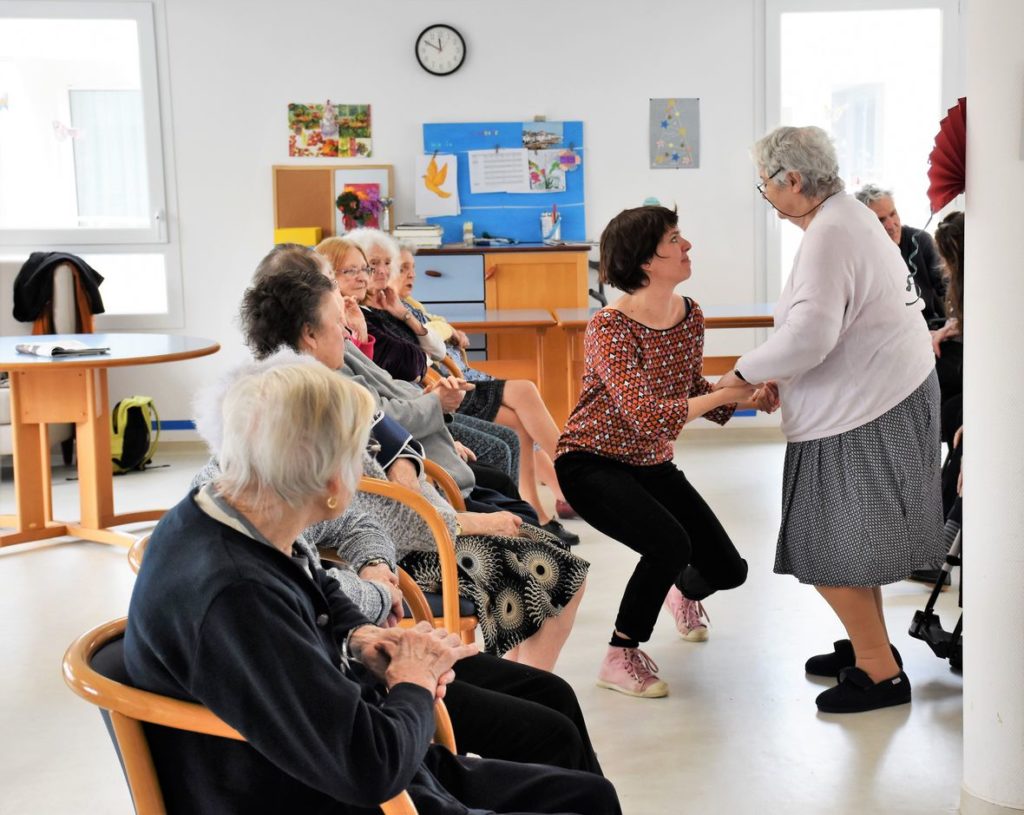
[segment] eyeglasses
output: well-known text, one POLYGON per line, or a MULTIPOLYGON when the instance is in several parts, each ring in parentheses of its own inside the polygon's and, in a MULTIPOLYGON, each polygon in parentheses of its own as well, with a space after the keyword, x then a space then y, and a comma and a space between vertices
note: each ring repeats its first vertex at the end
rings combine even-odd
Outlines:
POLYGON ((762 182, 756 185, 756 189, 761 196, 764 197, 766 188, 769 182, 785 168, 780 167, 775 171, 762 182))
POLYGON ((371 269, 367 266, 360 267, 353 267, 337 270, 337 274, 350 278, 355 277, 361 274, 366 274, 368 277, 371 273, 371 269))

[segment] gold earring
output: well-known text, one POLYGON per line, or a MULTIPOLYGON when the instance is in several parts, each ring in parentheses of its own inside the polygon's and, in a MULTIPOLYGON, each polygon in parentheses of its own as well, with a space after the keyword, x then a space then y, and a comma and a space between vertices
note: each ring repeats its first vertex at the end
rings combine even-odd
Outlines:
POLYGON ((333 509, 337 508, 338 502, 336 496, 329 496, 326 502, 328 508, 333 510, 333 509))

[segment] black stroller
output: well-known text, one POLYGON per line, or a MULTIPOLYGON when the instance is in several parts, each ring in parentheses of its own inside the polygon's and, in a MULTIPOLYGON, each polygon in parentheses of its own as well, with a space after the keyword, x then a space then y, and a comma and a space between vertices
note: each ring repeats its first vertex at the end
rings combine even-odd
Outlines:
MULTIPOLYGON (((947 520, 945 527, 945 536, 952 539, 944 562, 938 574, 938 578, 934 586, 924 609, 916 612, 909 630, 910 636, 925 641, 939 659, 948 659, 952 670, 962 671, 962 630, 963 618, 962 613, 952 631, 948 632, 944 629, 938 616, 934 611, 935 604, 947 581, 952 568, 962 564, 961 500, 957 498, 947 520)), ((962 609, 962 587, 959 605, 962 609)))

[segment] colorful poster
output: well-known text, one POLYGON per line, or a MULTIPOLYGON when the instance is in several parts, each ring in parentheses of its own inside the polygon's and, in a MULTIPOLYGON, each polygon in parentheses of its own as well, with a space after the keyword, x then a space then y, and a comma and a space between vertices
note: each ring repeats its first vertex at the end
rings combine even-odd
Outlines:
POLYGON ((372 156, 371 115, 369 105, 332 104, 328 99, 325 104, 307 104, 291 103, 288 107, 289 145, 289 157, 336 157, 343 158, 368 157, 372 156))
POLYGON ((461 211, 458 192, 458 175, 456 155, 417 155, 416 168, 415 211, 419 218, 459 215, 461 211))
POLYGON ((694 169, 700 167, 700 131, 699 98, 650 99, 650 168, 655 169, 694 169))
POLYGON ((566 188, 565 166, 562 161, 562 150, 558 149, 532 151, 528 152, 528 165, 530 185, 530 192, 549 193, 564 192, 566 188))

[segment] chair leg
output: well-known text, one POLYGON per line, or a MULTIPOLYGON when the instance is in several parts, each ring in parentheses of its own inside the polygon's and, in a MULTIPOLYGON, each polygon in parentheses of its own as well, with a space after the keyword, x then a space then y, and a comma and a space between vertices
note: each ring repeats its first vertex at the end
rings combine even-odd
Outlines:
POLYGON ((74 442, 74 435, 72 437, 61 442, 61 447, 63 462, 65 466, 70 466, 73 460, 74 442))

